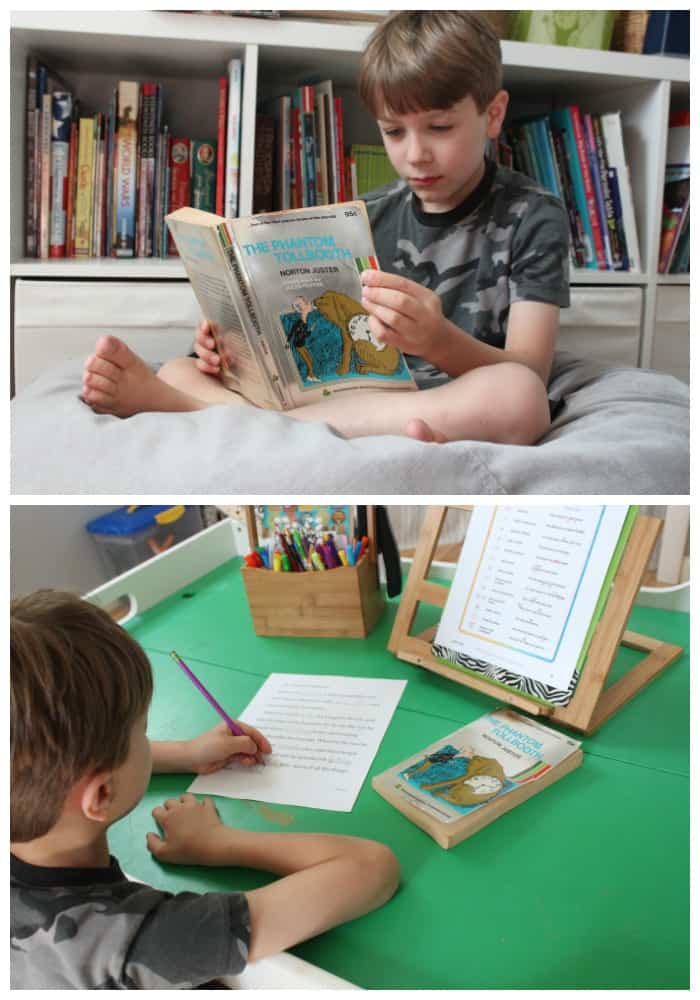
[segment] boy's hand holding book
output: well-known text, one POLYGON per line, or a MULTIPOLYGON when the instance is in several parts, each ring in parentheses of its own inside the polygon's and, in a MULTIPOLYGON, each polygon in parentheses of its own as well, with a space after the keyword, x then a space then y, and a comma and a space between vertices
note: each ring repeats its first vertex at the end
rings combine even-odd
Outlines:
POLYGON ((362 273, 362 305, 371 314, 370 327, 377 338, 385 343, 396 347, 406 354, 414 355, 431 361, 445 335, 448 322, 443 315, 441 299, 435 292, 406 278, 378 270, 369 269, 362 273))
POLYGON ((202 319, 196 330, 194 348, 197 358, 197 366, 204 374, 219 375, 221 361, 217 350, 217 345, 212 330, 212 326, 208 320, 202 319))

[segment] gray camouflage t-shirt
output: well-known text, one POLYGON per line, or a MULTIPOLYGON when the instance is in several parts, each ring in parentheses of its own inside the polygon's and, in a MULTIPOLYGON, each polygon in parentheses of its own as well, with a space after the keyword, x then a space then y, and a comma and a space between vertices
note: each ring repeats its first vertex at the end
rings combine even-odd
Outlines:
POLYGON ((63 989, 196 988, 220 976, 239 974, 246 965, 250 935, 248 901, 243 893, 170 894, 126 879, 114 857, 105 869, 56 869, 29 865, 11 855, 10 922, 11 989, 63 989))
MULTIPOLYGON (((569 224, 562 202, 526 176, 487 160, 485 174, 479 185, 463 203, 448 213, 425 213, 407 184, 401 180, 364 195, 381 269, 409 279, 436 292, 441 298, 444 315, 467 333, 499 349, 505 346, 509 308, 514 301, 531 300, 567 307, 569 303, 569 224)), ((408 356, 407 360, 421 389, 448 381, 450 376, 421 359, 408 356)))

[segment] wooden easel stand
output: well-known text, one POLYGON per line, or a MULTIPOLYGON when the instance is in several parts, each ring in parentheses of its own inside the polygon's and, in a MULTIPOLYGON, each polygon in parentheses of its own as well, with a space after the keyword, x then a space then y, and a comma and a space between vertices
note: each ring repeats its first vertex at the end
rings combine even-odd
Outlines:
MULTIPOLYGON (((451 668, 434 657, 431 646, 436 631, 434 627, 415 637, 410 634, 420 602, 444 608, 449 589, 427 579, 447 512, 448 506, 433 506, 428 509, 388 646, 389 650, 402 659, 504 702, 528 714, 544 717, 586 735, 593 733, 683 652, 681 647, 626 630, 626 625, 662 524, 661 519, 640 515, 636 518, 611 588, 605 608, 594 633, 582 672, 571 701, 564 708, 541 704, 517 692, 451 668), (607 689, 605 685, 620 644, 649 654, 607 689)), ((460 506, 456 509, 471 510, 472 506, 460 506)))

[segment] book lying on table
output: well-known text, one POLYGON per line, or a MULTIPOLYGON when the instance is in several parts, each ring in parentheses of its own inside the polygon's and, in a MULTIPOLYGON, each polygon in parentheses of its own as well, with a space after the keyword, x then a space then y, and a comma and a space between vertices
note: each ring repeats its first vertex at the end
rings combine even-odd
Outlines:
POLYGON ((186 207, 167 216, 167 222, 203 314, 214 327, 223 384, 260 407, 285 410, 317 401, 333 393, 357 387, 412 389, 417 388, 402 353, 396 347, 378 342, 369 327, 369 315, 361 304, 361 271, 378 266, 364 202, 345 203, 230 219, 186 207))
POLYGON ((539 792, 580 765, 583 759, 580 742, 550 729, 511 710, 501 709, 481 717, 372 779, 372 786, 379 794, 444 848, 450 848, 473 834, 503 814, 539 792))

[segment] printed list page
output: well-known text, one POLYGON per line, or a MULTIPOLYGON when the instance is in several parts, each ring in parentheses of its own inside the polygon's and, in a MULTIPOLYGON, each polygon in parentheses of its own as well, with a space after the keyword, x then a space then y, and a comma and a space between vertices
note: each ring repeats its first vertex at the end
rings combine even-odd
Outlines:
POLYGON ((540 682, 566 689, 573 675, 584 639, 628 510, 625 506, 562 505, 551 507, 526 507, 478 508, 473 512, 456 572, 437 635, 437 642, 540 682))
POLYGON ((339 811, 351 811, 364 780, 404 689, 406 681, 365 678, 274 673, 269 676, 240 717, 245 722, 258 728, 270 741, 273 752, 266 759, 266 764, 245 769, 235 765, 210 775, 198 776, 190 787, 190 792, 339 811))

